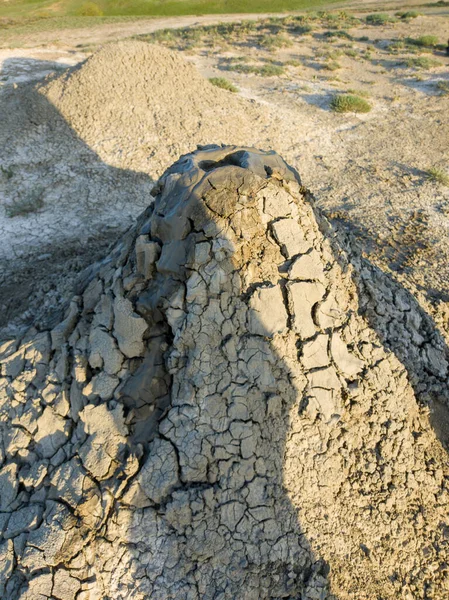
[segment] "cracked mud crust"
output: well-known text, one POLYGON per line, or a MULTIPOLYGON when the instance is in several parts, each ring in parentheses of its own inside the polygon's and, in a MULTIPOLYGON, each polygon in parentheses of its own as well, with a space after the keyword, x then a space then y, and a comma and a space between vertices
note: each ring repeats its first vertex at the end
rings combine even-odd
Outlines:
POLYGON ((431 322, 407 291, 365 262, 318 212, 298 176, 278 155, 247 148, 210 146, 183 157, 167 170, 153 190, 154 202, 104 260, 95 264, 85 276, 62 321, 50 331, 30 330, 25 337, 0 344, 1 467, 0 472, 0 597, 12 600, 229 599, 373 600, 391 598, 444 600, 448 595, 448 465, 446 449, 448 351, 431 322))

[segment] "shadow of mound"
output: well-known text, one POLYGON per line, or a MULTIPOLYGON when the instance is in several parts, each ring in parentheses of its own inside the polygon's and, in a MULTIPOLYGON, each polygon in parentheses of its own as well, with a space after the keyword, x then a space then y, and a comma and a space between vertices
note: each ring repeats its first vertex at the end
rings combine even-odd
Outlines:
POLYGON ((44 60, 18 56, 9 58, 2 62, 0 80, 8 84, 12 81, 22 84, 26 82, 38 81, 49 75, 64 71, 71 64, 57 61, 44 60))
MULTIPOLYGON (((4 116, 0 133, 0 327, 3 331, 2 337, 13 334, 31 322, 44 327, 53 310, 58 309, 74 283, 77 273, 106 251, 110 243, 127 229, 146 205, 153 182, 148 175, 111 167, 103 162, 74 132, 70 126, 32 83, 25 82, 14 86, 6 85, 0 95, 0 111, 4 116)), ((2 74, 17 72, 18 64, 22 65, 26 74, 33 70, 40 76, 44 72, 62 68, 58 63, 28 59, 12 58, 4 61, 2 74)))
MULTIPOLYGON (((429 411, 429 419, 437 437, 445 449, 449 450, 449 392, 447 386, 449 362, 449 349, 447 341, 447 331, 442 331, 424 306, 426 302, 448 302, 446 291, 428 288, 421 290, 426 299, 422 303, 398 280, 402 275, 413 276, 413 267, 409 262, 418 256, 422 264, 426 251, 432 248, 431 233, 425 236, 419 230, 426 230, 428 223, 417 216, 414 220, 409 219, 399 232, 396 244, 391 243, 386 248, 376 243, 361 223, 348 223, 338 218, 335 223, 341 234, 346 230, 346 247, 351 263, 357 266, 353 274, 360 300, 360 312, 379 337, 387 351, 393 352, 406 369, 416 397, 421 406, 429 411), (384 271, 363 256, 376 256, 388 261, 391 271, 396 272, 398 278, 384 271), (428 244, 423 241, 427 236, 428 244)), ((414 169, 414 174, 422 177, 424 172, 414 169)))
POLYGON ((323 91, 322 93, 310 94, 311 93, 301 94, 302 99, 309 104, 316 107, 328 112, 331 112, 331 101, 334 95, 333 92, 323 91))
POLYGON ((373 265, 368 260, 362 260, 362 269, 356 280, 360 295, 364 297, 361 313, 380 337, 386 349, 394 353, 407 370, 409 380, 414 390, 417 401, 430 410, 429 419, 436 435, 445 449, 449 451, 449 391, 447 385, 449 362, 449 349, 446 341, 432 317, 423 308, 412 294, 392 277, 373 265))

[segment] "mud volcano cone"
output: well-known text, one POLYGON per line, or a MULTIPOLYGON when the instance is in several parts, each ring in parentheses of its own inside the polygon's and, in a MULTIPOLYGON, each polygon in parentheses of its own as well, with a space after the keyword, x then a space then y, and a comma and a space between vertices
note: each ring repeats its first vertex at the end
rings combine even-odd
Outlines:
MULTIPOLYGON (((359 312, 357 281, 360 264, 342 249, 338 237, 312 204, 296 173, 275 154, 244 148, 212 146, 183 157, 166 172, 153 191, 155 200, 105 260, 89 269, 62 322, 49 332, 30 332, 27 338, 0 345, 2 433, 0 483, 1 597, 12 600, 173 599, 311 599, 447 598, 448 527, 447 457, 410 382, 405 367, 359 312)), ((375 308, 368 292, 362 298, 365 312, 375 308)))

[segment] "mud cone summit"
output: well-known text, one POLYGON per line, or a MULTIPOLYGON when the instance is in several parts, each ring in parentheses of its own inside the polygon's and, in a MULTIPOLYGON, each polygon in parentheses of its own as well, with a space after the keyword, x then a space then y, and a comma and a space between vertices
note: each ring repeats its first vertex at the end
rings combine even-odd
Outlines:
POLYGON ((318 212, 298 176, 278 155, 247 148, 210 146, 183 157, 165 172, 153 191, 154 201, 104 260, 93 265, 83 278, 62 322, 49 331, 30 330, 25 337, 0 345, 1 458, 0 483, 1 570, 0 597, 10 600, 177 599, 317 599, 448 598, 448 473, 446 443, 431 420, 433 404, 446 416, 447 349, 409 294, 361 259, 318 212), (407 340, 414 340, 415 354, 407 353, 407 340))

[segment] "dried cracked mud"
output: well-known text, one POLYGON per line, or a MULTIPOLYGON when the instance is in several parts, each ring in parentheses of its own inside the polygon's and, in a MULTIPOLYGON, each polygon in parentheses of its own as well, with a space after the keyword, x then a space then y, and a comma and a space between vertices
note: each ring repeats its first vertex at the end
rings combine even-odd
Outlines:
POLYGON ((1 565, 0 596, 10 600, 177 599, 230 599, 373 600, 392 598, 444 600, 449 594, 448 567, 449 552, 447 427, 449 402, 447 389, 448 349, 431 320, 408 291, 361 256, 349 239, 329 225, 297 174, 278 155, 240 147, 208 146, 179 160, 165 172, 153 190, 154 200, 106 257, 86 271, 63 319, 46 332, 33 330, 0 346, 1 452, 0 489, 1 565))

